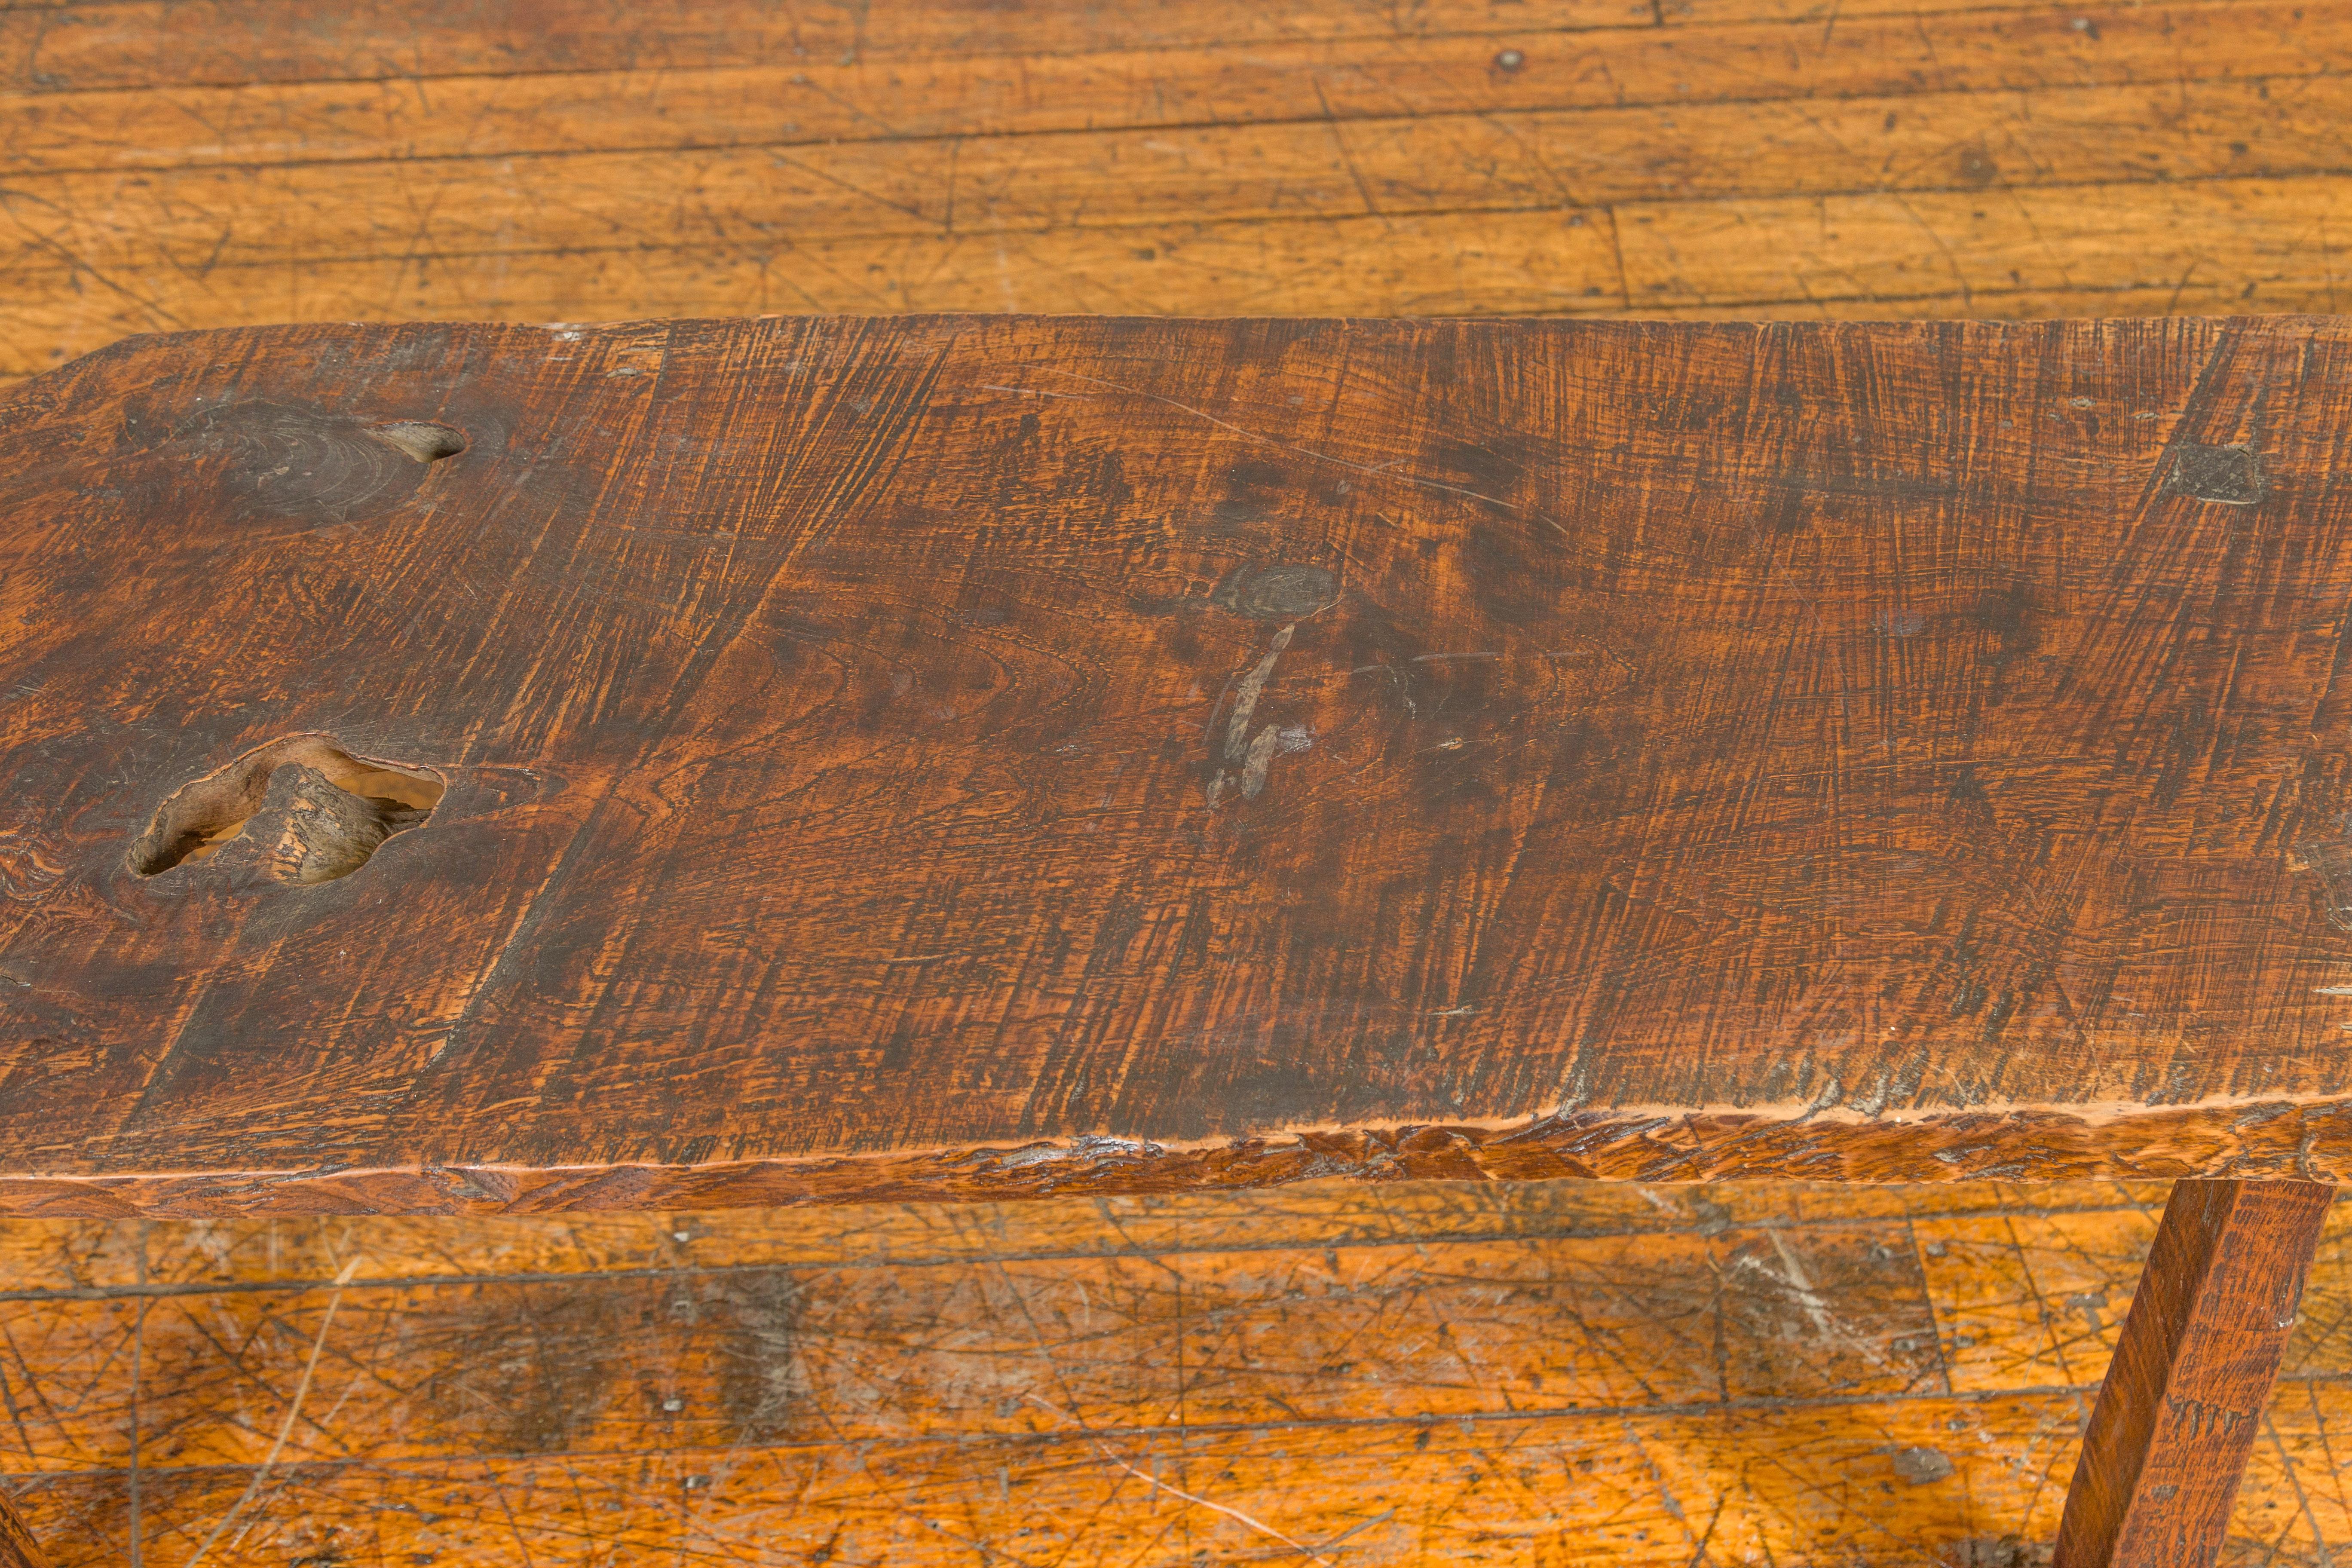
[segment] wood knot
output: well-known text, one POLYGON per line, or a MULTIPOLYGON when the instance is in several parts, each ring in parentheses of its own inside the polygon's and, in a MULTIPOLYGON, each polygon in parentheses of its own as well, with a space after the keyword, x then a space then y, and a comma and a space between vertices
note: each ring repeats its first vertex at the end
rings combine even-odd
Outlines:
POLYGON ((1319 565, 1276 562, 1269 564, 1240 566, 1226 574, 1211 593, 1210 605, 1231 615, 1256 620, 1295 620, 1312 616, 1338 602, 1339 587, 1336 574, 1319 565))
POLYGON ((360 869, 387 838, 426 821, 446 790, 439 779, 419 770, 354 756, 324 736, 303 734, 271 742, 181 788, 164 801, 129 854, 131 869, 145 878, 208 859, 234 883, 272 882, 305 886, 333 880, 360 869))
POLYGON ((179 434, 197 457, 218 465, 222 479, 253 513, 335 524, 373 517, 401 504, 423 481, 430 467, 466 450, 467 437, 453 426, 415 419, 378 422, 312 409, 252 401, 207 410, 181 427, 179 434))

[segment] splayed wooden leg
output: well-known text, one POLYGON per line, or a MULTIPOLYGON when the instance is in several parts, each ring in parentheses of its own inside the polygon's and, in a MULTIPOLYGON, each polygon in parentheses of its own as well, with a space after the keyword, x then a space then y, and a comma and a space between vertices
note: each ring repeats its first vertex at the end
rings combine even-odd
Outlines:
POLYGON ((0 1492, 0 1568, 48 1568, 48 1560, 20 1515, 16 1512, 5 1492, 0 1492))
POLYGON ((2189 1180, 2176 1184, 2091 1420, 2065 1506, 2053 1568, 2208 1568, 2222 1543, 2243 1468, 2268 1402, 2334 1188, 2324 1183, 2189 1180))

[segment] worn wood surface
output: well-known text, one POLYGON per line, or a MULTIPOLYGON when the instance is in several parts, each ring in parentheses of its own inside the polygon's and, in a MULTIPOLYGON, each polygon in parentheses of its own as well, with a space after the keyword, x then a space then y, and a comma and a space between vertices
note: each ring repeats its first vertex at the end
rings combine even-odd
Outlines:
POLYGON ((1129 1188, 1367 1173, 1948 1176, 2342 1169, 2352 948, 2340 661, 2352 520, 2340 476, 2352 329, 2324 320, 2001 326, 1162 322, 945 318, 563 328, 292 329, 137 342, 31 384, 0 411, 7 903, 0 908, 0 1120, 10 1205, 427 1207, 1129 1188))
MULTIPOLYGON (((2025 6, 1690 0, 1642 9, 1252 6, 1186 3, 1138 7, 441 6, 141 4, 0 5, 0 215, 18 257, 0 291, 0 377, 49 367, 130 331, 308 318, 557 320, 913 307, 1190 311, 2041 315, 2340 308, 2340 5, 2025 6), (198 197, 241 261, 191 248, 182 204, 198 197), (871 207, 819 205, 838 178, 877 182, 871 207)), ((1344 1508, 1351 1478, 1413 1504, 1332 1550, 1333 1560, 1549 1561, 1560 1549, 1606 1562, 2024 1563, 2052 1535, 2073 1443, 2164 1191, 1911 1194, 1908 1226, 1882 1194, 1758 1181, 1706 1192, 1583 1191, 1565 1225, 1616 1242, 1604 1265, 1549 1258, 1516 1203, 1572 1190, 1383 1184, 1305 1220, 1305 1191, 1110 1200, 1128 1241, 1158 1258, 1224 1237, 1255 1269, 1217 1318, 1182 1318, 1184 1281, 1158 1265, 1157 1355, 1086 1362, 1102 1379, 1230 1375, 1243 1341, 1176 1343, 1171 1324, 1297 1320, 1289 1297, 1381 1244, 1376 1268, 1343 1282, 1358 1315, 1421 1328, 1360 1375, 1344 1344, 1309 1338, 1286 1367, 1343 1409, 1363 1390, 1526 1386, 1562 1340, 1547 1280, 1632 1305, 1578 1327, 1579 1414, 1543 1423, 1465 1415, 1349 1426, 1309 1450, 1286 1422, 1171 1447, 1165 1400, 1124 1426, 1094 1404, 1120 1458, 1284 1525, 1344 1508), (1844 1398, 1841 1374, 1938 1323, 1954 1404, 1844 1398), (1888 1322, 1885 1275, 1822 1266, 1811 1238, 1840 1220, 1924 1270, 1888 1322), (1602 1482, 1540 1512, 1507 1467, 1521 1452, 1602 1482), (1699 1411, 1722 1302, 1740 1401, 1699 1411), (1810 1304, 1880 1335, 1862 1350, 1811 1350, 1810 1304), (1465 1235, 1512 1258, 1491 1288, 1454 1268, 1465 1235), (1810 1271, 1783 1293, 1779 1236, 1810 1271)), ((455 1344, 515 1346, 456 1405, 460 1436, 423 1459, 268 1472, 255 1498, 263 1522, 207 1563, 604 1563, 650 1539, 688 1561, 757 1561, 762 1533, 817 1506, 829 1540, 888 1561, 1015 1559, 1040 1529, 1103 1532, 1070 1562, 1273 1557, 1265 1536, 1117 1471, 1092 1445, 952 1434, 856 1451, 667 1449, 649 1426, 625 1434, 642 1459, 502 1448, 491 1400, 529 1407, 531 1368, 563 1366, 489 1300, 455 1344)), ((183 1563, 251 1482, 251 1471, 135 1468, 134 1368, 176 1429, 229 1429, 248 1462, 274 1434, 336 1271, 357 1250, 393 1278, 457 1276, 566 1295, 652 1258, 659 1220, 145 1226, 0 1226, 24 1279, 67 1288, 310 1281, 308 1294, 223 1291, 225 1339, 194 1289, 34 1336, 57 1368, 25 1404, 111 1423, 87 1472, 13 1447, 8 1471, 46 1470, 37 1519, 82 1563, 183 1563)), ((1042 1320, 1101 1300, 1097 1279, 1067 1281, 1097 1210, 1047 1204, 698 1216, 721 1266, 790 1267, 803 1288, 908 1279, 966 1331, 900 1376, 818 1383, 821 1402, 910 1409, 985 1387, 1042 1320)), ((2318 1565, 2352 1541, 2333 1448, 2343 1264, 2331 1240, 2246 1485, 2226 1563, 2318 1565)), ((1202 1154, 1234 1181, 1330 1163, 1392 1177, 1540 1163, 1478 1131, 1202 1154)), ((2259 1158, 2287 1173, 2330 1140, 2296 1111, 2168 1114, 2137 1152, 2158 1174, 2259 1158)), ((1574 1156, 1612 1174, 1771 1170, 1786 1150, 1727 1120, 1691 1129, 1620 1128, 1574 1156)), ((1943 1169, 2083 1171, 2117 1153, 2081 1127, 2007 1118, 1952 1128, 1935 1151, 1943 1169)), ((554 1178, 489 1190, 459 1176, 416 1182, 401 1200, 456 1206, 581 1195, 554 1178)), ((709 1167, 698 1192, 796 1199, 808 1173, 709 1167)), ((423 1384, 396 1335, 326 1363, 405 1388, 423 1384)), ((330 1454, 357 1428, 327 1401, 296 1426, 330 1454)), ((1851 1140, 1807 1157, 1852 1174, 1887 1167, 1851 1140)), ((881 1364, 932 1343, 882 1315, 881 1364)))
MULTIPOLYGON (((1301 1561, 1270 1530, 1339 1564, 1813 1564, 2016 1568, 2046 1560, 2084 1422, 2157 1226, 2164 1186, 1439 1184, 987 1204, 508 1218, 15 1222, 5 1227, 5 1465, 62 1568, 184 1568, 217 1526, 205 1568, 623 1563, 1130 1564, 1301 1561)), ((2352 1420, 2352 1211, 2332 1215, 2221 1558, 2233 1568, 2321 1565, 2352 1542, 2352 1496, 2333 1448, 2352 1420)))
POLYGON ((2245 1462, 2254 1448, 2335 1188, 2323 1183, 2189 1180, 2175 1184, 2084 1436, 2057 1539, 2053 1568, 2209 1568, 2223 1546, 2245 1462))
POLYGON ((2352 221, 2341 4, 1979 5, 1967 0, 1596 0, 1140 4, 1063 0, 984 8, 910 1, 581 5, 487 0, 457 7, 109 0, 0 8, 0 375, 43 370, 132 331, 289 320, 548 319, 908 310, 1393 315, 1465 313, 2039 316, 2339 310, 2352 221))

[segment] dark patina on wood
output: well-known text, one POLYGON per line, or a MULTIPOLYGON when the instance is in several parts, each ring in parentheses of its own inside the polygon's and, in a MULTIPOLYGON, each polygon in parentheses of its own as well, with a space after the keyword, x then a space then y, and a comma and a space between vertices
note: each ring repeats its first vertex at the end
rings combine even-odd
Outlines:
POLYGON ((1792 326, 925 318, 515 327, 285 328, 135 340, 31 382, 0 407, 0 1128, 5 1208, 469 1207, 803 1199, 1251 1182, 1311 1175, 2336 1175, 2352 1152, 2352 828, 2347 828, 2352 329, 2331 320, 1792 326))
POLYGON ((2242 1476, 2265 1413, 2335 1187, 2318 1183, 2189 1180, 2175 1184, 2093 1415, 2065 1508, 2052 1568, 2208 1568, 2224 1543, 2242 1476))

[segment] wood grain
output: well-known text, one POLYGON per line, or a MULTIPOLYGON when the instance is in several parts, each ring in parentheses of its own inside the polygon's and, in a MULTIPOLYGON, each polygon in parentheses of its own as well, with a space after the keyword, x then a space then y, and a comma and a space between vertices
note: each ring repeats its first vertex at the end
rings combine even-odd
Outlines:
MULTIPOLYGON (((235 1568, 331 1555, 355 1564, 726 1561, 961 1562, 1277 1558, 1278 1542, 1168 1488, 1235 1511, 1347 1563, 1465 1557, 1491 1564, 1756 1563, 2024 1564, 2046 1554, 2083 1423, 2154 1236, 2163 1186, 1508 1184, 1316 1184, 1245 1194, 467 1220, 278 1218, 188 1223, 36 1221, 9 1225, 5 1379, 22 1417, 0 1427, 23 1498, 66 1568, 129 1559, 178 1568, 250 1488, 255 1495, 205 1561, 235 1568), (278 1468, 257 1473, 314 1345, 320 1366, 278 1468)), ((2351 1420, 2352 1211, 2332 1213, 2223 1554, 2232 1565, 2319 1563, 2352 1535, 2332 1447, 2351 1420)))
MULTIPOLYGON (((863 239, 1055 233, 1168 224, 1586 209, 1663 199, 1738 197, 1757 190, 1896 205, 1916 191, 1990 213, 1984 188, 2001 161, 2032 156, 2054 206, 2078 187, 2160 180, 2249 182, 2336 171, 2352 151, 2352 85, 2326 79, 2273 95, 2266 83, 2221 83, 2185 97, 2178 85, 1849 100, 1833 105, 1767 103, 1383 121, 1339 133, 1328 123, 836 143, 806 149, 713 149, 698 156, 692 190, 681 191, 671 150, 551 154, 522 171, 508 159, 452 159, 406 201, 382 200, 382 169, 351 162, 29 175, 17 180, 15 249, 0 253, 0 271, 37 273, 67 255, 103 276, 413 255, 427 210, 433 255, 450 259, 509 250, 573 254, 748 237, 863 239), (2034 155, 2026 145, 2053 121, 2080 132, 2034 155), (2096 137, 2162 118, 2166 136, 2096 137), (562 203, 531 198, 542 181, 577 188, 562 203), (1121 200, 1106 207, 1095 181, 1118 180, 1121 200)), ((1634 279, 1660 275, 1632 255, 1634 279)), ((1966 231, 1957 216, 1927 226, 1966 231)))
MULTIPOLYGON (((605 320, 771 311, 987 309, 1219 314, 1625 313, 1701 318, 2140 315, 2339 309, 2334 118, 2302 108, 2340 51, 2341 7, 2212 5, 1995 9, 1820 0, 1668 0, 1657 8, 1236 6, 1190 0, 1168 6, 866 7, 627 7, 0 4, 0 241, 29 258, 0 285, 0 377, 47 368, 133 331, 288 320, 605 320), (769 147, 823 174, 871 180, 941 227, 874 235, 865 207, 835 198, 697 206, 709 149, 769 147), (609 247, 526 248, 452 195, 523 213, 604 196, 583 175, 639 153, 667 220, 609 247), (242 266, 154 243, 184 219, 131 179, 21 189, 36 176, 226 165, 248 177, 178 189, 236 237, 275 225, 282 249, 242 266), (1677 190, 1574 208, 1496 125, 1558 161, 1605 131, 1622 158, 1672 146, 1677 190), (362 164, 367 177, 303 185, 389 219, 398 242, 355 262, 317 243, 298 164, 362 164), (1804 158, 1771 154, 1789 116, 1748 100, 1801 107, 1847 139, 1848 202, 1828 216, 1776 183, 1829 191, 1804 158), (915 133, 967 138, 960 156, 872 141, 915 133), (2185 197, 2147 176, 2226 179, 2219 199, 2185 197), (1886 99, 1874 133, 1840 106, 1857 93, 1886 99), (1349 163, 1382 180, 1369 205, 1349 163)), ((1377 1368, 1450 1402, 1451 1419, 1302 1445, 1292 1427, 1115 1438, 1114 1456, 1276 1522, 1359 1530, 1332 1552, 1496 1562, 2025 1563, 2057 1528, 2056 1498, 2164 1194, 1736 1185, 1696 1189, 1397 1182, 1400 1175, 1588 1169, 1612 1175, 1899 1171, 1932 1145, 1935 1173, 2343 1170, 2325 1107, 2164 1111, 2126 1142, 2078 1117, 1949 1118, 1925 1146, 1885 1126, 1821 1140, 1736 1117, 1588 1119, 1549 1151, 1485 1127, 1094 1158, 1054 1179, 1135 1194, 995 1206, 987 1193, 1024 1190, 1018 1163, 721 1163, 572 1175, 509 1168, 18 1186, 16 1205, 77 1212, 392 1207, 478 1213, 540 1204, 803 1201, 811 1192, 955 1195, 958 1205, 695 1215, 568 1214, 563 1219, 13 1223, 0 1227, 11 1287, 310 1286, 219 1312, 261 1337, 203 1352, 200 1311, 156 1315, 180 1452, 252 1453, 214 1424, 274 1426, 331 1281, 352 1256, 445 1326, 464 1317, 415 1281, 488 1282, 481 1342, 520 1346, 508 1307, 549 1295, 510 1276, 682 1266, 928 1270, 929 1337, 971 1332, 975 1352, 819 1358, 856 1376, 811 1390, 824 1406, 899 1406, 947 1435, 1034 1309, 1059 1325, 1054 1263, 1207 1241, 1235 1255, 1214 1296, 1255 1338, 1180 1349, 1176 1304, 1146 1312, 1150 1394, 1189 1369, 1292 1395, 1235 1363, 1245 1343, 1348 1407, 1348 1350, 1283 1312, 1293 1288, 1344 1323, 1408 1321, 1424 1299, 1447 1310, 1377 1368), (1792 1346, 1801 1390, 1937 1329, 1957 1406, 1892 1414, 1885 1394, 1797 1405, 1793 1418, 1617 1413, 1622 1381, 1583 1382, 1587 1417, 1536 1424, 1459 1398, 1566 1363, 1702 1386, 1714 1338, 1702 1295, 1648 1292, 1671 1332, 1619 1315, 1563 1357, 1561 1301, 1659 1281, 1706 1292, 1691 1258, 1757 1257, 1722 1275, 1727 1320, 1785 1325, 1746 1347, 1792 1346), (1889 1277, 1804 1268, 1821 1220, 1918 1256, 1929 1323, 1845 1292, 1889 1277), (1391 1179, 1339 1195, 1312 1184, 1185 1195, 1153 1186, 1282 1180, 1321 1168, 1391 1179), (1336 1302, 1324 1243, 1391 1249, 1336 1302), (1542 1247, 1549 1229, 1585 1237, 1571 1271, 1526 1295, 1542 1247), (1446 1238, 1466 1237, 1508 1290, 1449 1282, 1446 1238), (1806 1303, 1887 1336, 1815 1348, 1806 1303), (1525 1455, 1551 1464, 1509 1509, 1484 1504, 1525 1455), (1695 1249, 1729 1224, 1747 1253, 1695 1249)), ((256 1528, 206 1563, 590 1563, 662 1555, 755 1562, 782 1531, 835 1559, 1104 1561, 1273 1553, 1275 1542, 1118 1469, 1095 1445, 998 1434, 845 1452, 678 1449, 593 1413, 582 1424, 636 1454, 487 1456, 488 1407, 445 1396, 463 1373, 341 1340, 331 1367, 443 1394, 421 1405, 458 1455, 264 1474, 256 1528)), ((257 1478, 248 1470, 142 1468, 138 1299, 125 1314, 58 1318, 38 1384, 0 1369, 9 1398, 115 1415, 37 1444, 101 1467, 33 1478, 38 1521, 73 1563, 182 1563, 257 1478)), ((2322 1565, 2352 1537, 2335 1458, 2345 1254, 2327 1243, 2224 1561, 2322 1565)), ((329 1403, 298 1428, 307 1454, 332 1454, 349 1426, 329 1403)), ((696 1341, 636 1331, 602 1353, 695 1353, 696 1341)), ((1118 1405, 1118 1368, 1077 1356, 1090 1398, 1118 1405)), ((558 1431, 572 1409, 556 1379, 535 1408, 558 1431)))
MULTIPOLYGON (((0 6, 0 84, 18 91, 62 92, 297 80, 408 80, 586 70, 674 71, 762 63, 821 64, 842 58, 1003 60, 1108 51, 1150 56, 1201 47, 1258 47, 1295 41, 1436 41, 1465 35, 1537 44, 1591 29, 1672 27, 1696 34, 1701 26, 1760 20, 1815 24, 1833 13, 1817 0, 1684 0, 1661 7, 1635 0, 1545 0, 1500 7, 1473 0, 1444 0, 1402 7, 1360 0, 1319 0, 1270 8, 1237 0, 1185 0, 1184 5, 1067 0, 999 9, 911 3, 811 5, 784 9, 744 0, 703 5, 670 0, 620 8, 500 0, 432 18, 388 0, 362 0, 304 15, 304 26, 286 26, 283 14, 240 0, 107 0, 56 7, 0 6)), ((1838 18, 2019 9, 1967 0, 1853 0, 1835 8, 1838 18)), ((2072 16, 2064 6, 2026 7, 2072 16)))
MULTIPOLYGON (((2301 93, 2325 89, 2352 20, 2329 8, 2211 0, 2204 4, 1844 17, 1830 30, 1737 23, 1700 28, 1613 27, 1526 50, 1517 69, 1497 69, 1496 39, 1479 35, 1299 40, 1255 46, 1039 51, 1016 72, 978 70, 962 58, 795 58, 791 63, 366 80, 333 79, 133 90, 0 93, 0 126, 13 177, 182 167, 298 168, 331 162, 395 163, 410 187, 433 188, 446 175, 597 195, 580 155, 759 149, 753 165, 790 173, 778 153, 860 161, 849 169, 892 170, 919 204, 940 210, 988 166, 1025 174, 1099 225, 1136 221, 1125 195, 1102 176, 1146 166, 1216 189, 1194 148, 1231 146, 1274 179, 1352 157, 1388 207, 1425 180, 1451 179, 1457 199, 1494 207, 1480 189, 1554 185, 1577 139, 1611 134, 1611 111, 1660 107, 1717 118, 1756 113, 1768 136, 1797 122, 1763 106, 1794 100, 1824 115, 1847 142, 1879 150, 1875 178, 1984 186, 2005 179, 2057 180, 2075 159, 2131 157, 2144 177, 2166 171, 2164 139, 2200 118, 2182 103, 2131 122, 2123 145, 2092 138, 2072 115, 2032 115, 1959 171, 1948 142, 1919 144, 1918 122, 2018 117, 2026 100, 2101 88, 2172 91, 2237 83, 2256 99, 2221 106, 2254 168, 2298 156, 2293 137, 2253 135, 2273 116, 2302 116, 2301 93), (1428 166, 1399 191, 1367 163, 1381 145, 1417 136, 1427 146, 1488 147, 1456 168, 1428 166), (1910 98, 1892 107, 1912 142, 1883 142, 1850 119, 1852 99, 1910 98), (952 182, 937 160, 960 153, 952 182)), ((1711 147, 1721 170, 1683 147, 1675 159, 1720 187, 1753 149, 1727 139, 1711 147)), ((1354 190, 1318 194, 1318 178, 1293 197, 1294 209, 1329 212, 1354 190)), ((801 236, 829 232, 825 214, 785 208, 801 236)), ((1631 122, 1654 136, 1682 126, 1670 113, 1631 122)), ((2312 132, 2336 134, 2322 112, 2308 113, 2312 132)), ((375 168, 368 190, 384 193, 388 170, 375 168)))
POLYGON ((2344 592, 2338 323, 1795 328, 940 320, 293 331, 147 341, 32 384, 7 407, 10 837, 18 897, 1 916, 11 1207, 167 1212, 791 1201, 1253 1184, 1313 1175, 2174 1174, 2340 1170, 2345 886, 2334 669, 2344 592), (133 852, 166 798, 261 747, 309 733, 446 787, 433 813, 339 881, 289 885, 133 852), (378 432, 441 431, 415 454, 378 432))
POLYGON ((8 1497, 0 1494, 0 1568, 50 1568, 48 1558, 8 1497))
MULTIPOLYGON (((305 79, 410 79, 589 69, 656 71, 760 62, 821 63, 846 58, 997 59, 1114 49, 1143 55, 1201 46, 1258 47, 1295 40, 1417 39, 1503 32, 1538 34, 1657 21, 1643 0, 1541 0, 1499 12, 1481 0, 1438 0, 1404 8, 1362 0, 1318 0, 1270 8, 1235 0, 1192 0, 1172 6, 1144 0, 1052 0, 1019 7, 988 8, 896 0, 878 5, 824 4, 782 8, 747 0, 658 0, 623 8, 499 0, 448 16, 428 16, 389 0, 363 0, 303 15, 304 26, 287 26, 285 14, 242 0, 208 0, 192 6, 151 0, 111 0, 0 16, 0 79, 17 90, 65 91, 305 79)), ((1736 19, 1755 0, 1728 0, 1720 15, 1736 19)))
POLYGON ((196 5, 98 4, 0 10, 0 379, 46 370, 127 333, 293 319, 603 321, 643 316, 986 310, 1196 315, 2035 316, 2334 310, 2341 304, 2342 8, 2207 0, 2120 6, 1728 3, 1244 6, 1219 0, 1170 5, 596 7, 490 3, 432 19, 370 0, 286 26, 276 9, 211 0, 196 5))
POLYGON ((2188 1181, 2175 1185, 2086 1431, 2055 1547, 2053 1568, 2207 1568, 2221 1550, 2244 1465, 2270 1398, 2335 1188, 2324 1184, 2188 1181))

